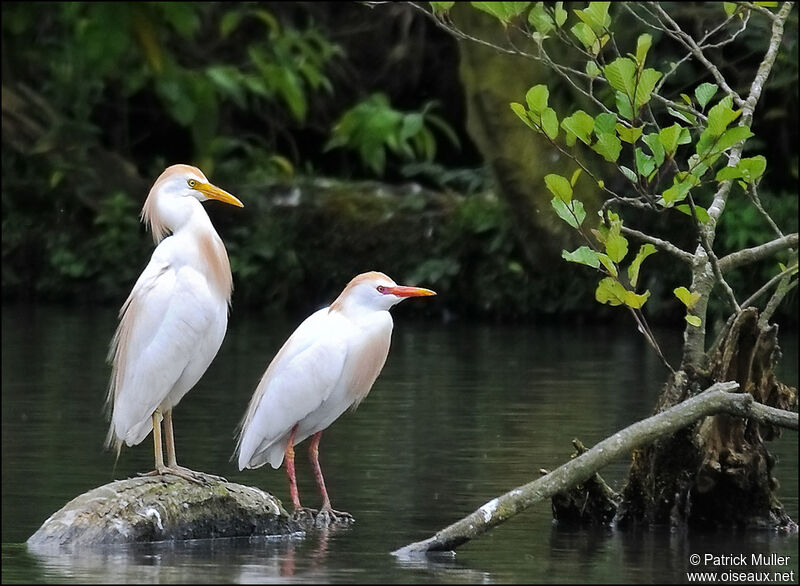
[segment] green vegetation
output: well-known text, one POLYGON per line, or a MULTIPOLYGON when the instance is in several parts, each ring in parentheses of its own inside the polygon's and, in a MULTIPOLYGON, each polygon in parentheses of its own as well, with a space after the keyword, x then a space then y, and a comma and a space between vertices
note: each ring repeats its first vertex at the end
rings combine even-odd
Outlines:
MULTIPOLYGON (((373 267, 438 289, 447 308, 459 314, 511 318, 578 313, 602 319, 613 313, 586 304, 594 294, 641 312, 648 307, 651 319, 673 318, 672 286, 655 290, 647 271, 652 265, 669 284, 680 276, 647 248, 626 242, 627 216, 607 210, 602 227, 596 224, 592 191, 640 190, 663 200, 660 227, 682 239, 687 232, 680 220, 704 219, 703 198, 718 180, 761 186, 761 200, 788 232, 796 231, 797 201, 785 183, 774 189, 760 180, 774 172, 772 148, 732 118, 737 109, 713 80, 694 82, 673 104, 658 103, 658 129, 645 118, 666 76, 685 85, 684 68, 669 69, 671 56, 656 32, 629 39, 610 34, 602 2, 568 13, 560 3, 473 3, 511 29, 525 21, 536 43, 566 35, 585 56, 581 69, 595 80, 600 110, 589 100, 564 111, 563 86, 536 84, 512 110, 545 139, 576 151, 585 165, 582 175, 546 174, 556 214, 577 234, 573 247, 556 231, 565 258, 603 272, 600 280, 558 269, 556 254, 549 258, 550 234, 535 245, 529 240, 542 229, 520 230, 520 223, 530 215, 492 183, 473 152, 461 108, 461 91, 452 82, 409 97, 366 59, 371 51, 421 80, 456 74, 455 48, 448 60, 428 65, 424 53, 414 53, 420 37, 399 36, 382 49, 341 31, 328 7, 241 3, 16 3, 2 6, 3 78, 3 298, 121 303, 153 246, 138 223, 138 212, 152 180, 168 164, 180 161, 197 164, 213 181, 241 197, 246 206, 242 213, 208 207, 229 249, 236 287, 234 303, 282 309, 327 299, 353 273, 373 267), (725 153, 746 137, 749 152, 738 165, 721 169, 725 153), (625 48, 615 60, 604 57, 614 42, 625 48), (384 180, 393 197, 363 179, 384 180), (616 176, 606 175, 597 163, 614 163, 616 176), (304 193, 299 203, 287 196, 295 187, 304 193), (422 183, 423 189, 404 184, 408 179, 422 183), (321 176, 338 177, 336 182, 312 179, 321 176), (676 172, 674 161, 686 161, 676 172)), ((764 241, 770 231, 742 193, 731 201, 718 227, 719 254, 764 241)), ((783 102, 768 105, 769 120, 781 120, 796 104, 796 64, 781 55, 770 83, 787 92, 783 102)), ((395 13, 352 4, 339 7, 373 23, 379 34, 392 30, 395 13)), ((451 43, 411 5, 400 7, 430 43, 451 43)), ((780 163, 796 184, 796 144, 780 163)), ((742 33, 744 45, 757 47, 757 22, 742 33)), ((730 285, 752 288, 757 279, 737 273, 730 285)), ((441 18, 456 6, 442 2, 432 4, 441 18)), ((763 263, 751 275, 762 279, 775 273, 763 263)), ((787 43, 796 43, 796 31, 787 31, 787 43)), ((742 11, 727 17, 734 25, 742 11)))

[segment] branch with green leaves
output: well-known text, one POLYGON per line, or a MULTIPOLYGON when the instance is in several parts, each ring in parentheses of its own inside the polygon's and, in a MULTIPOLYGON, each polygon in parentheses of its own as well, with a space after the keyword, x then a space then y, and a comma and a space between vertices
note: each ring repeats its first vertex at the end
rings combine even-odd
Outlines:
MULTIPOLYGON (((567 11, 563 2, 472 2, 471 6, 494 16, 508 33, 500 50, 540 61, 564 79, 597 109, 594 115, 581 109, 561 113, 549 102, 550 88, 539 83, 528 90, 523 101, 509 104, 521 121, 577 164, 571 178, 551 173, 544 178, 555 213, 579 235, 581 247, 561 253, 565 260, 585 265, 601 274, 595 295, 598 302, 630 309, 641 332, 664 360, 642 312, 651 292, 637 288, 642 261, 660 249, 691 266, 693 288, 677 287, 674 294, 686 307, 687 336, 695 328, 694 339, 703 339, 708 298, 715 283, 722 288, 736 313, 742 308, 722 273, 751 259, 759 259, 796 244, 796 234, 718 259, 713 247, 718 222, 732 187, 740 186, 758 206, 757 188, 768 166, 764 155, 741 157, 745 142, 754 135, 750 127, 755 106, 774 63, 791 3, 721 3, 718 21, 696 37, 680 26, 678 19, 657 2, 624 5, 619 14, 629 14, 660 35, 661 42, 675 42, 687 52, 665 72, 647 64, 655 39, 650 33, 639 34, 634 47, 622 47, 612 28, 617 22, 610 2, 591 2, 567 11), (772 30, 769 43, 746 97, 733 90, 718 66, 711 61, 711 50, 733 43, 753 19, 768 16, 772 30), (622 210, 629 207, 686 216, 687 230, 696 236, 696 251, 686 252, 670 242, 623 223, 622 210), (701 82, 688 93, 673 89, 668 95, 667 79, 689 60, 698 61, 714 82, 701 82), (583 202, 573 192, 582 173, 609 197, 596 220, 588 219, 583 202), (557 42, 571 50, 574 58, 556 62, 546 48, 557 42), (539 52, 521 50, 513 39, 521 34, 533 41, 539 52), (632 260, 628 257, 628 235, 644 241, 632 260), (610 166, 612 173, 597 175, 598 164, 610 166)), ((431 2, 431 17, 445 29, 469 40, 447 16, 453 2, 431 2)), ((763 215, 777 232, 781 232, 764 210, 763 215)))

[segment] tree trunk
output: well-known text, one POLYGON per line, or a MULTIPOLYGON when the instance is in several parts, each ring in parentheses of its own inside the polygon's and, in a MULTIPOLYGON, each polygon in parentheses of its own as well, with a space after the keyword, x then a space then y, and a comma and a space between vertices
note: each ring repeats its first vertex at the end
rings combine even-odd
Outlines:
MULTIPOLYGON (((623 526, 637 524, 663 524, 711 527, 772 527, 789 529, 796 526, 786 513, 776 495, 777 482, 772 473, 775 461, 764 443, 779 436, 779 428, 721 414, 706 419, 671 436, 634 452, 627 482, 622 494, 622 503, 617 514, 617 523, 623 526)), ((751 307, 733 317, 710 352, 708 371, 681 370, 666 383, 655 412, 661 412, 694 395, 716 381, 732 380, 739 383, 740 392, 750 393, 758 403, 786 410, 797 410, 797 390, 778 381, 773 370, 780 356, 776 325, 763 327, 758 324, 758 312, 751 307)))

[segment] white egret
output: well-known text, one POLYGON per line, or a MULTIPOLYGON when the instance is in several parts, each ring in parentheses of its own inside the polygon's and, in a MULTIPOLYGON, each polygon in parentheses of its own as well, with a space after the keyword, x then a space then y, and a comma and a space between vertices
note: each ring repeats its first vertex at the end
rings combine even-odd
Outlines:
POLYGON ((318 458, 318 449, 321 433, 351 406, 355 408, 367 395, 385 363, 390 345, 393 322, 388 309, 408 297, 436 295, 432 290, 414 287, 399 286, 382 272, 368 272, 354 277, 333 303, 309 316, 291 335, 269 365, 256 389, 243 420, 237 446, 239 469, 259 467, 269 462, 273 468, 279 468, 285 457, 293 506, 297 514, 312 512, 301 507, 294 468, 294 445, 313 435, 309 453, 322 499, 320 514, 326 515, 329 521, 339 515, 349 515, 332 510, 318 458))
POLYGON ((232 277, 226 249, 200 202, 212 199, 240 207, 244 206, 236 197, 209 183, 205 175, 195 167, 179 164, 168 167, 155 181, 143 206, 141 218, 149 227, 157 245, 148 264, 138 279, 120 311, 120 322, 111 344, 109 359, 113 364, 107 399, 111 412, 111 423, 106 443, 116 448, 118 455, 123 442, 129 446, 137 445, 153 430, 156 469, 150 475, 174 474, 195 481, 201 481, 204 475, 177 465, 172 420, 172 410, 201 377, 219 350, 227 328, 228 310, 232 288, 232 277), (165 466, 162 448, 161 421, 163 417, 167 459, 165 466))

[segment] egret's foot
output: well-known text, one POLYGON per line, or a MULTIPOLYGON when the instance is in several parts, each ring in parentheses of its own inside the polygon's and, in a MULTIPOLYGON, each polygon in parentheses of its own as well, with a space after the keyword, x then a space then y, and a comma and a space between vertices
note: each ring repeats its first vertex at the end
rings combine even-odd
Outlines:
POLYGON ((178 465, 173 466, 169 466, 173 470, 177 470, 185 474, 191 475, 195 477, 200 479, 207 484, 211 484, 211 481, 223 482, 227 482, 226 478, 219 476, 207 473, 192 470, 188 468, 178 465))
POLYGON ((292 519, 305 527, 310 527, 314 526, 314 522, 318 512, 317 510, 306 507, 300 507, 293 510, 292 519))
POLYGON ((319 528, 325 528, 336 525, 337 526, 348 526, 355 523, 355 519, 349 512, 337 511, 329 507, 323 507, 317 514, 314 519, 314 527, 319 528))
POLYGON ((203 473, 198 473, 182 467, 172 467, 164 466, 146 473, 139 473, 138 476, 146 477, 149 476, 162 476, 170 474, 200 485, 205 486, 209 484, 209 480, 203 477, 203 473))

